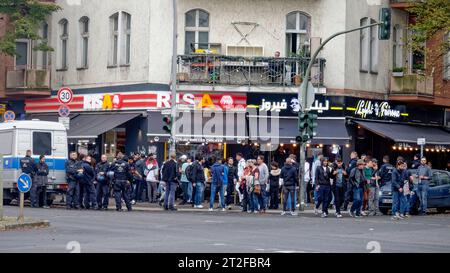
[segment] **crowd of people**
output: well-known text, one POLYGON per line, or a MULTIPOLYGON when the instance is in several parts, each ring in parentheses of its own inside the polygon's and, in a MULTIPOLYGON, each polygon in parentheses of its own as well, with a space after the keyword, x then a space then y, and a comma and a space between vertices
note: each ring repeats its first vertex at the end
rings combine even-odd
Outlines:
MULTIPOLYGON (((267 166, 263 155, 259 155, 256 159, 245 159, 241 153, 225 159, 213 156, 208 159, 199 154, 194 158, 184 155, 178 157, 174 152, 159 166, 155 155, 137 154, 129 157, 120 152, 111 163, 105 154, 97 164, 91 155, 80 155, 72 151, 65 166, 68 186, 66 201, 67 209, 87 209, 108 210, 110 195, 114 196, 117 211, 121 211, 123 202, 129 212, 137 202, 157 203, 166 210, 177 211, 175 200, 181 198, 179 205, 188 205, 201 210, 207 200, 209 211, 219 210, 224 211, 232 209, 236 205, 242 212, 253 213, 265 213, 267 209, 282 209, 281 214, 297 215, 299 178, 300 167, 294 154, 289 155, 281 168, 277 162, 272 162, 267 166)), ((329 216, 329 208, 334 207, 336 217, 341 218, 344 211, 351 217, 374 216, 379 214, 379 191, 385 185, 391 182, 392 194, 392 219, 398 220, 407 217, 416 197, 420 200, 419 214, 427 214, 427 189, 432 176, 430 168, 425 157, 415 156, 409 169, 404 158, 398 156, 395 165, 391 165, 389 156, 385 156, 380 164, 377 159, 352 152, 347 166, 338 156, 332 163, 320 153, 312 163, 306 162, 304 169, 303 182, 306 189, 304 201, 314 205, 314 213, 324 218, 329 216)), ((45 194, 49 170, 43 155, 37 165, 31 157, 31 151, 27 151, 27 155, 21 161, 22 171, 30 175, 34 182, 30 193, 31 207, 46 206, 40 203, 39 195, 45 194)))

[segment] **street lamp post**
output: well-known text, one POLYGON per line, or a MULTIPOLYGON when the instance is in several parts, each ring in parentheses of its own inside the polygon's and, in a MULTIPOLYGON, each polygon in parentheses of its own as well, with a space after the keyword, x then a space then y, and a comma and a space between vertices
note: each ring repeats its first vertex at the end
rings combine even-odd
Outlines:
MULTIPOLYGON (((301 85, 299 89, 298 98, 300 102, 301 106, 301 111, 299 111, 299 120, 301 114, 309 112, 308 108, 312 105, 308 105, 309 103, 313 104, 313 101, 307 102, 308 92, 315 92, 312 90, 308 90, 308 85, 310 76, 310 72, 312 67, 316 60, 318 55, 325 45, 334 38, 338 36, 359 30, 376 26, 383 24, 381 22, 372 24, 356 28, 335 33, 325 40, 315 51, 311 58, 303 78, 304 80, 301 85)), ((306 157, 306 144, 304 140, 300 146, 300 157, 299 178, 299 182, 300 210, 304 210, 305 198, 304 200, 306 188, 304 182, 304 172, 306 157)), ((305 131, 300 134, 304 135, 305 131)))
POLYGON ((173 49, 172 47, 173 53, 172 59, 171 88, 171 118, 172 122, 171 127, 171 134, 170 153, 176 152, 175 126, 174 123, 176 117, 176 113, 177 107, 176 100, 177 76, 177 36, 178 38, 177 31, 177 0, 172 0, 173 12, 173 49))

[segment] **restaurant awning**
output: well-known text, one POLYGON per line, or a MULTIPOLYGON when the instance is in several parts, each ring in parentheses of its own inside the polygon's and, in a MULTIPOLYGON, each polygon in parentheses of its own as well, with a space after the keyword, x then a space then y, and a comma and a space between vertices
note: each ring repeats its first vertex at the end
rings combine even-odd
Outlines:
MULTIPOLYGON (((311 142, 312 144, 335 145, 343 145, 348 144, 351 138, 348 133, 344 119, 319 119, 317 121, 318 125, 316 129, 316 135, 311 142)), ((298 119, 279 119, 279 132, 270 132, 270 134, 263 136, 259 136, 265 138, 269 137, 274 138, 278 138, 279 143, 295 143, 295 138, 299 135, 298 126, 298 119)))
POLYGON ((91 139, 96 138, 100 135, 125 123, 141 115, 141 113, 116 113, 112 114, 81 114, 77 116, 70 121, 70 128, 68 131, 68 139, 91 139))
POLYGON ((398 143, 417 143, 417 138, 426 138, 426 144, 437 145, 450 145, 450 133, 436 127, 428 126, 413 125, 397 124, 374 122, 356 121, 356 123, 363 127, 367 130, 379 135, 393 140, 398 143))

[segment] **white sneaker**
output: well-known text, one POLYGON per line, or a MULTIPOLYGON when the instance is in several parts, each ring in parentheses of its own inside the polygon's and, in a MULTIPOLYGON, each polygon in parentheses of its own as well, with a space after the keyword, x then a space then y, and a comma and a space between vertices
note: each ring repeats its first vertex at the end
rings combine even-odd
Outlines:
POLYGON ((291 211, 291 216, 298 216, 298 213, 293 211, 291 211))
POLYGON ((224 208, 222 208, 221 211, 224 212, 227 210, 224 208))
POLYGON ((281 216, 287 215, 286 214, 287 212, 286 211, 282 211, 281 216))
POLYGON ((132 205, 135 205, 137 203, 135 202, 137 201, 133 200, 131 202, 132 205))
POLYGON ((367 216, 367 213, 365 211, 361 211, 361 215, 363 216, 367 216))
POLYGON ((203 205, 197 205, 197 208, 201 209, 204 208, 203 205))
POLYGON ((322 213, 321 218, 326 218, 329 216, 325 213, 322 213))
POLYGON ((211 212, 213 211, 213 208, 209 208, 208 211, 211 212))
POLYGON ((316 215, 322 214, 322 211, 315 208, 314 213, 316 215))
POLYGON ((337 218, 341 218, 344 217, 340 214, 337 214, 336 216, 337 218))

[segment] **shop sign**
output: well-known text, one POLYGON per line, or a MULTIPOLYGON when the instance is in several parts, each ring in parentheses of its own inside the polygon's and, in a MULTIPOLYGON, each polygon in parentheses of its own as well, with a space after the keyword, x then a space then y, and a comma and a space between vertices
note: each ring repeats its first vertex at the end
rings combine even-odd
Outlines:
MULTIPOLYGON (((280 116, 296 116, 301 109, 300 102, 296 94, 289 95, 267 94, 252 94, 251 96, 247 96, 247 108, 256 108, 261 112, 265 111, 271 113, 275 112, 280 114, 280 116)), ((322 114, 326 113, 327 116, 343 116, 343 111, 344 109, 342 99, 335 97, 328 97, 316 94, 314 102, 308 110, 318 112, 316 113, 322 114)))
POLYGON ((400 118, 401 114, 400 110, 392 109, 390 104, 389 103, 385 101, 381 102, 373 102, 369 100, 359 100, 356 107, 355 114, 355 115, 360 117, 362 118, 366 118, 372 116, 374 116, 380 118, 400 118))
POLYGON ((108 94, 93 94, 91 95, 85 95, 83 99, 83 108, 86 110, 106 110, 121 109, 123 104, 123 98, 121 94, 116 94, 112 95, 108 94))

